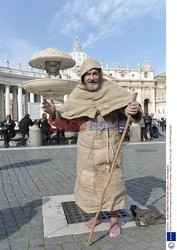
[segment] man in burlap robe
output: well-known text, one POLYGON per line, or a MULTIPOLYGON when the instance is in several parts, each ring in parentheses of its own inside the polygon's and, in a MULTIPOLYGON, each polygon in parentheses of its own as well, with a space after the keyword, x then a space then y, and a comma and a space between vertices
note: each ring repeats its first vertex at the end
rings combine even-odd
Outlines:
MULTIPOLYGON (((100 64, 95 60, 88 58, 83 63, 80 68, 81 82, 72 92, 66 102, 62 105, 60 109, 56 111, 55 105, 52 99, 48 101, 44 98, 43 105, 44 111, 53 115, 56 119, 70 121, 76 120, 78 125, 81 121, 85 122, 79 132, 77 144, 77 176, 75 188, 75 202, 81 209, 87 213, 96 213, 98 210, 101 194, 105 183, 109 174, 111 164, 113 160, 118 143, 120 139, 119 127, 129 114, 132 116, 132 122, 139 122, 141 118, 140 106, 138 102, 132 102, 132 96, 117 83, 103 79, 103 73, 100 64)), ((126 190, 124 182, 122 166, 122 151, 118 158, 116 166, 114 170, 112 179, 106 191, 102 207, 102 211, 111 211, 109 235, 112 237, 119 235, 121 231, 118 221, 117 210, 124 209, 126 202, 126 190)), ((90 229, 93 223, 93 218, 85 224, 90 229)), ((101 213, 97 220, 97 224, 101 223, 101 213)))

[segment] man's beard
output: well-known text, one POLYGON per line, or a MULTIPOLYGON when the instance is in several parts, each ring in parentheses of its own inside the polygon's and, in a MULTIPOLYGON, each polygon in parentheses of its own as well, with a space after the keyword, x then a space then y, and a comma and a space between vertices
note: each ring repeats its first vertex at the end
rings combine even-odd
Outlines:
POLYGON ((95 91, 99 89, 101 85, 101 82, 96 81, 92 81, 94 82, 84 83, 85 88, 89 91, 95 91))

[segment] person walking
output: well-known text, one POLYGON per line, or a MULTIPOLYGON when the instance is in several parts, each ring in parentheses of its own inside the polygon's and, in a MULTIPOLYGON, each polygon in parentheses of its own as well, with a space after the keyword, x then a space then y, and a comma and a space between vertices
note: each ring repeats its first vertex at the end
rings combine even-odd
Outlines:
POLYGON ((33 126, 34 123, 33 122, 31 119, 29 114, 27 114, 20 120, 19 125, 19 130, 22 136, 21 143, 24 147, 25 143, 25 136, 27 135, 29 139, 29 126, 33 126))
MULTIPOLYGON (((122 88, 119 84, 112 81, 108 81, 103 78, 103 74, 100 63, 90 58, 86 58, 80 68, 81 83, 77 85, 65 103, 57 110, 53 98, 49 101, 43 98, 43 111, 53 115, 57 120, 66 121, 69 127, 80 127, 77 143, 77 175, 74 193, 76 203, 85 213, 95 213, 98 211, 100 199, 103 187, 107 179, 111 164, 113 160, 120 137, 118 129, 119 115, 124 115, 125 119, 131 114, 131 122, 139 122, 141 119, 141 114, 140 107, 138 102, 132 102, 132 97, 129 92, 122 88)), ((118 158, 111 182, 110 182, 103 202, 102 211, 110 211, 111 215, 109 233, 110 237, 116 237, 122 232, 118 222, 118 209, 125 209, 126 199, 126 191, 123 174, 122 163, 122 152, 118 158)), ((89 229, 93 226, 93 218, 84 225, 89 229)), ((101 212, 96 223, 102 223, 101 212)))
POLYGON ((162 132, 166 130, 166 120, 162 117, 160 121, 160 127, 161 125, 162 132))
POLYGON ((47 115, 46 113, 43 113, 41 119, 39 121, 38 125, 41 130, 42 138, 42 143, 44 146, 46 139, 47 141, 48 136, 52 133, 50 130, 51 126, 50 128, 50 124, 48 120, 47 115))
POLYGON ((150 113, 148 116, 148 129, 150 134, 150 138, 152 141, 153 137, 153 134, 152 123, 154 115, 154 113, 150 113))
POLYGON ((141 128, 141 141, 147 141, 148 139, 148 134, 147 136, 148 131, 147 127, 148 125, 145 120, 147 118, 145 117, 147 116, 143 115, 141 120, 140 120, 139 124, 141 128))

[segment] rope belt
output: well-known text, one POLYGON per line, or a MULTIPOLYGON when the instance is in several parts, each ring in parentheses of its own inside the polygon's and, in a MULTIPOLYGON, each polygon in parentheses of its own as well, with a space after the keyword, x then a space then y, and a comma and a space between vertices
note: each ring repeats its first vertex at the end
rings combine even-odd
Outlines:
POLYGON ((114 159, 114 153, 112 144, 110 139, 109 126, 107 125, 105 125, 105 129, 102 130, 105 135, 106 135, 107 149, 107 166, 109 169, 110 172, 111 164, 112 163, 110 159, 109 147, 110 145, 111 152, 114 159))

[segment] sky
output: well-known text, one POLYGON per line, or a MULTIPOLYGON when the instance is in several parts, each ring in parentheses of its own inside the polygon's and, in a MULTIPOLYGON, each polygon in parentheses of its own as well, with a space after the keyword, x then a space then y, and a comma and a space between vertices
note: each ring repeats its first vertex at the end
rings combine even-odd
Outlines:
POLYGON ((18 63, 22 63, 22 69, 29 70, 28 62, 35 53, 49 47, 54 47, 71 54, 76 36, 78 36, 82 51, 99 62, 104 62, 109 64, 118 63, 121 68, 125 68, 127 64, 132 68, 137 68, 138 64, 142 65, 146 59, 153 67, 156 75, 160 74, 166 70, 166 5, 165 0, 49 0, 5 0, 0 0, 0 28, 1 32, 0 39, 0 67, 5 66, 5 59, 10 61, 9 67, 14 68, 18 68, 18 63))

